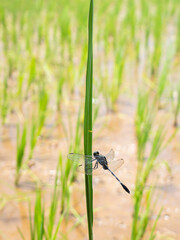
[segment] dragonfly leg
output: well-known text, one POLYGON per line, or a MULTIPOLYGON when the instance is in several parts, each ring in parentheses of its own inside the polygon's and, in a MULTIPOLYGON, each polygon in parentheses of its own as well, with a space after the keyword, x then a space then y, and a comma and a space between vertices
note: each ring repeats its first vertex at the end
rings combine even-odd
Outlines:
POLYGON ((93 168, 93 169, 97 169, 98 167, 98 162, 97 160, 93 168))
POLYGON ((98 162, 97 160, 94 166, 95 167, 89 168, 87 168, 85 169, 86 173, 89 173, 89 171, 92 171, 98 168, 98 162))

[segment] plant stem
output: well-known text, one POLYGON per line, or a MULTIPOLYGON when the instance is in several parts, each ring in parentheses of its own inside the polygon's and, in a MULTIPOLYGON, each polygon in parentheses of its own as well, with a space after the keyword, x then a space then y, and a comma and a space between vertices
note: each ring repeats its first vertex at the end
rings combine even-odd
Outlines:
MULTIPOLYGON (((85 106, 84 127, 84 151, 85 155, 91 155, 92 153, 92 101, 93 81, 93 0, 90 0, 89 14, 88 33, 88 56, 87 60, 86 81, 86 87, 85 106)), ((85 175, 85 180, 86 198, 87 214, 88 224, 89 240, 93 240, 93 196, 92 179, 92 175, 85 175)))

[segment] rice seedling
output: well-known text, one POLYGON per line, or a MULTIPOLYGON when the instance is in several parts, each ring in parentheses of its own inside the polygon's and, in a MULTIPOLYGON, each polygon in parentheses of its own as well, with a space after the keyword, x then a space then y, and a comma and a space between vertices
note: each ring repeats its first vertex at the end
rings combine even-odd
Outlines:
POLYGON ((177 32, 176 37, 177 35, 176 40, 176 51, 179 55, 180 51, 180 14, 178 15, 177 24, 177 32))
POLYGON ((18 124, 17 129, 17 139, 16 156, 16 169, 15 180, 15 184, 18 185, 21 171, 23 163, 24 154, 25 154, 26 143, 26 139, 27 131, 26 124, 24 124, 22 132, 22 134, 20 134, 20 128, 18 124))
POLYGON ((9 42, 7 38, 8 34, 7 36, 7 30, 6 15, 6 11, 3 9, 1 9, 1 17, 0 22, 2 26, 2 35, 3 45, 4 51, 7 51, 9 42))
POLYGON ((149 94, 148 92, 144 92, 140 90, 138 94, 137 113, 136 111, 135 122, 135 128, 137 140, 137 149, 138 153, 137 154, 138 160, 139 162, 143 162, 143 159, 145 155, 145 151, 147 143, 148 142, 152 126, 154 113, 154 109, 151 107, 150 106, 151 104, 149 100, 149 94))
POLYGON ((64 78, 65 77, 61 76, 58 81, 57 84, 57 101, 56 99, 57 108, 58 112, 60 109, 60 105, 62 93, 62 89, 64 84, 64 78))
MULTIPOLYGON (((89 14, 88 29, 88 56, 87 60, 86 81, 86 87, 85 104, 84 125, 84 154, 87 155, 92 155, 92 101, 93 79, 93 0, 90 0, 89 14)), ((87 216, 88 224, 89 240, 93 240, 93 192, 92 179, 92 175, 85 175, 85 182, 86 196, 87 216)))
POLYGON ((37 240, 42 240, 45 233, 44 228, 45 215, 44 210, 44 205, 43 207, 41 197, 41 192, 38 190, 37 189, 35 205, 34 210, 34 220, 31 214, 31 210, 29 206, 30 225, 31 239, 34 240, 39 239, 37 240))
POLYGON ((152 76, 156 74, 158 70, 160 65, 160 61, 162 54, 162 45, 161 45, 163 34, 165 23, 164 12, 163 13, 164 4, 161 2, 157 2, 156 11, 155 15, 153 19, 153 28, 154 44, 154 48, 152 56, 151 68, 151 72, 152 76))
MULTIPOLYGON (((140 169, 137 174, 136 181, 134 200, 134 206, 133 221, 132 226, 131 239, 142 239, 144 235, 149 224, 152 210, 151 206, 153 201, 152 196, 152 190, 151 188, 147 190, 146 189, 146 184, 155 164, 155 160, 156 160, 160 152, 161 152, 164 141, 164 134, 162 126, 160 126, 157 130, 153 140, 150 153, 148 158, 146 162, 144 160, 143 162, 143 166, 142 163, 138 163, 141 167, 137 169, 140 169), (141 204, 144 198, 144 196, 148 197, 148 201, 144 203, 144 208, 141 204)), ((151 229, 152 232, 155 229, 151 229)))
MULTIPOLYGON (((42 195, 40 190, 37 190, 36 193, 36 197, 34 209, 34 216, 32 216, 31 209, 31 203, 29 203, 29 214, 30 232, 30 239, 33 240, 43 240, 45 237, 45 229, 44 225, 45 223, 45 218, 44 205, 42 202, 42 195)), ((24 240, 26 239, 21 229, 19 228, 18 227, 18 231, 22 240, 24 240)), ((46 239, 48 239, 47 237, 46 239)))
POLYGON ((82 150, 80 149, 82 137, 82 122, 81 124, 82 119, 80 118, 82 118, 81 113, 81 109, 80 107, 77 120, 76 124, 76 128, 75 137, 73 143, 75 144, 72 144, 72 151, 75 152, 79 152, 82 150))
POLYGON ((35 80, 36 76, 36 58, 34 57, 32 57, 29 68, 29 75, 27 83, 26 96, 27 96, 29 90, 32 84, 35 80))
POLYGON ((148 49, 149 37, 150 37, 151 25, 151 18, 149 9, 148 2, 147 0, 142 0, 140 1, 141 7, 141 13, 142 11, 140 26, 141 24, 144 28, 145 41, 145 45, 146 49, 148 49))
MULTIPOLYGON (((58 214, 59 203, 60 195, 60 176, 59 172, 60 162, 59 160, 58 165, 56 171, 56 175, 53 188, 53 192, 51 197, 50 206, 49 208, 45 208, 44 205, 45 204, 43 200, 42 192, 39 188, 36 192, 36 198, 33 215, 32 216, 31 209, 31 204, 29 204, 29 212, 30 234, 30 239, 33 240, 45 239, 48 240, 54 240, 58 239, 58 235, 60 227, 64 217, 64 214, 58 214), (49 211, 48 214, 46 209, 50 210, 49 211)), ((22 239, 25 239, 24 235, 20 229, 18 229, 22 239)))
POLYGON ((93 112, 93 116, 92 125, 93 127, 98 117, 100 106, 100 104, 96 103, 94 103, 93 112))
POLYGON ((178 83, 174 85, 176 86, 172 88, 171 93, 171 97, 172 107, 174 115, 174 124, 173 122, 174 127, 177 127, 178 125, 178 118, 180 110, 180 84, 178 83))
POLYGON ((132 39, 132 43, 135 44, 136 42, 136 30, 135 32, 136 28, 137 21, 136 10, 135 1, 131 0, 129 0, 127 1, 126 12, 127 10, 125 18, 124 22, 125 20, 125 25, 129 26, 128 27, 129 33, 129 38, 132 39))
MULTIPOLYGON (((108 111, 116 111, 117 104, 119 95, 120 95, 121 89, 123 82, 123 77, 124 69, 126 61, 126 48, 124 38, 120 39, 119 38, 115 44, 114 50, 115 52, 113 58, 114 59, 111 59, 107 58, 104 64, 105 65, 103 70, 99 73, 101 79, 100 83, 94 83, 97 85, 98 89, 98 94, 102 93, 105 100, 106 107, 108 111)), ((111 49, 108 51, 110 52, 113 50, 111 49)), ((102 61, 104 61, 103 58, 102 61)), ((102 64, 102 62, 99 63, 102 64)))
MULTIPOLYGON (((150 222, 151 212, 152 212, 153 192, 153 188, 146 189, 146 184, 153 169, 157 158, 162 149, 164 141, 164 134, 163 127, 160 125, 156 131, 155 135, 152 141, 150 153, 147 159, 145 161, 147 144, 150 139, 150 135, 153 125, 153 119, 154 111, 150 103, 149 98, 149 94, 140 92, 138 96, 138 101, 135 124, 137 141, 137 149, 138 165, 137 169, 135 190, 134 197, 134 208, 132 228, 131 235, 131 239, 142 239, 150 222), (147 200, 144 204, 144 208, 141 204, 143 199, 147 200)), ((157 220, 156 219, 154 226, 151 230, 151 234, 149 238, 154 237, 154 231, 157 220)))
POLYGON ((67 159, 65 166, 63 165, 62 156, 61 154, 59 157, 60 170, 61 182, 61 213, 66 215, 67 216, 69 215, 70 209, 71 192, 70 183, 71 165, 71 163, 69 159, 67 159))
POLYGON ((159 103, 159 108, 160 106, 160 101, 163 94, 165 90, 168 83, 168 78, 171 66, 172 59, 173 55, 173 52, 171 48, 171 52, 168 53, 167 58, 158 77, 157 86, 157 100, 159 103))
POLYGON ((43 85, 39 87, 38 104, 38 118, 37 135, 39 136, 41 133, 41 131, 44 125, 46 117, 48 104, 49 98, 48 93, 45 88, 44 83, 43 85))
MULTIPOLYGON (((66 217, 67 218, 69 214, 71 207, 71 201, 70 203, 71 197, 71 191, 72 185, 76 177, 76 169, 77 167, 74 163, 73 165, 71 160, 67 159, 65 163, 64 162, 61 154, 60 153, 59 160, 60 167, 61 193, 61 211, 66 217)), ((81 109, 80 107, 79 111, 75 129, 75 134, 74 136, 70 130, 70 135, 68 138, 68 131, 65 127, 65 125, 64 124, 64 129, 67 139, 70 139, 69 146, 69 152, 80 152, 82 151, 81 147, 82 137, 82 122, 81 109)), ((69 126, 69 129, 72 129, 72 126, 69 126)))
MULTIPOLYGON (((48 220, 46 226, 47 226, 46 228, 47 230, 46 231, 47 239, 52 240, 56 240, 59 230, 61 224, 64 217, 64 214, 62 214, 59 216, 58 217, 58 221, 56 221, 57 215, 58 205, 60 197, 60 188, 59 184, 60 180, 60 170, 59 170, 61 163, 61 156, 59 159, 58 165, 56 171, 56 175, 54 184, 54 188, 53 193, 51 199, 50 207, 49 211, 48 220)), ((62 185, 62 182, 61 183, 62 185)))
POLYGON ((8 67, 8 77, 11 78, 12 76, 12 74, 15 68, 15 62, 14 57, 16 57, 12 54, 14 53, 7 52, 7 56, 5 57, 7 57, 8 67))
POLYGON ((17 86, 17 95, 16 93, 17 97, 18 99, 19 97, 20 102, 22 102, 23 94, 23 90, 22 92, 23 88, 24 78, 24 74, 21 72, 20 71, 17 81, 18 81, 17 86))
POLYGON ((121 40, 120 49, 118 50, 117 48, 116 53, 115 59, 114 74, 114 78, 113 78, 111 87, 110 96, 112 104, 113 109, 114 109, 113 105, 117 102, 120 92, 123 80, 123 75, 125 64, 126 56, 126 51, 125 46, 124 39, 121 40))
POLYGON ((35 119, 33 116, 32 121, 30 136, 30 150, 29 154, 28 159, 31 159, 33 155, 33 152, 37 142, 37 136, 38 138, 37 131, 37 124, 35 119))
POLYGON ((1 106, 1 111, 2 123, 4 126, 6 119, 6 117, 8 113, 9 106, 8 91, 8 82, 7 77, 4 78, 3 87, 2 93, 1 106))

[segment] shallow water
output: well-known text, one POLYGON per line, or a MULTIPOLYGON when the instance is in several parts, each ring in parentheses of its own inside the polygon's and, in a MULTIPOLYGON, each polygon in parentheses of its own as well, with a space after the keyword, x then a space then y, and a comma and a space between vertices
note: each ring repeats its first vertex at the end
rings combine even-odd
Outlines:
MULTIPOLYGON (((35 196, 35 180, 32 182, 32 177, 28 172, 24 172, 20 180, 20 185, 17 189, 14 185, 14 180, 16 148, 16 127, 12 125, 1 128, 0 153, 0 165, 1 169, 0 182, 0 240, 8 239, 19 240, 20 238, 17 227, 21 228, 27 240, 29 235, 28 208, 28 199, 30 198, 32 202, 35 196)), ((134 136, 134 115, 135 107, 133 103, 124 99, 120 99, 117 113, 108 113, 99 117, 94 128, 94 134, 93 151, 97 150, 101 153, 106 154, 112 147, 115 151, 117 158, 123 158, 125 163, 116 173, 122 182, 133 192, 137 164, 136 153, 136 140, 134 136), (99 131, 100 125, 107 124, 99 131)), ((114 178, 109 173, 93 178, 94 194, 94 239, 118 240, 123 239, 130 239, 133 208, 133 200, 132 195, 128 195, 114 178)), ((172 171, 168 172, 165 166, 161 165, 156 168, 151 177, 149 184, 155 179, 157 179, 155 198, 157 197, 156 214, 163 205, 163 211, 158 223, 157 230, 157 239, 180 239, 180 230, 179 226, 180 212, 180 151, 179 144, 180 135, 179 133, 161 154, 158 159, 167 161, 172 171)), ((32 162, 32 170, 44 185, 45 198, 47 207, 50 200, 50 193, 54 178, 59 152, 61 151, 65 158, 68 152, 66 141, 62 134, 60 139, 56 135, 56 131, 51 131, 52 136, 45 139, 39 139, 34 155, 34 159, 32 162)), ((73 184, 72 201, 72 205, 82 217, 86 213, 83 175, 78 173, 78 180, 73 184)), ((83 240, 87 239, 87 231, 86 220, 80 225, 72 230, 71 227, 76 223, 76 219, 71 215, 67 223, 64 221, 61 227, 61 231, 67 235, 69 239, 76 239, 83 240)), ((169 136, 173 130, 171 122, 166 122, 169 136)), ((156 217, 155 213, 152 218, 156 217)))

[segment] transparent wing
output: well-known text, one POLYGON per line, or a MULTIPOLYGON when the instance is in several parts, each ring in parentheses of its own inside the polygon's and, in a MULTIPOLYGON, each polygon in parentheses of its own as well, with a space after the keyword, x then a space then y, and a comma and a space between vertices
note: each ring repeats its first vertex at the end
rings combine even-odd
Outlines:
POLYGON ((118 169, 124 164, 124 160, 122 159, 119 159, 115 160, 108 162, 108 166, 110 170, 114 172, 118 169))
POLYGON ((74 162, 78 162, 80 164, 84 164, 84 162, 89 163, 91 163, 93 161, 93 157, 90 155, 86 155, 74 153, 69 153, 68 155, 68 159, 73 161, 74 162))
POLYGON ((83 173, 87 172, 85 173, 88 175, 90 175, 94 173, 92 172, 96 170, 94 169, 93 169, 96 163, 96 161, 88 161, 84 162, 84 159, 82 162, 76 161, 74 163, 77 167, 77 171, 83 173))
POLYGON ((108 162, 113 160, 115 156, 115 153, 113 149, 111 149, 109 153, 106 155, 105 156, 108 162))
MULTIPOLYGON (((86 175, 91 175, 96 176, 104 174, 108 171, 104 169, 103 168, 98 162, 98 168, 94 169, 94 167, 96 163, 96 161, 94 161, 91 163, 89 162, 85 164, 81 164, 77 167, 77 171, 82 173, 86 173, 86 175), (92 168, 91 166, 92 163, 92 168)), ((114 172, 118 169, 123 165, 124 161, 123 159, 117 159, 119 160, 114 160, 109 162, 108 165, 109 169, 114 172)))

